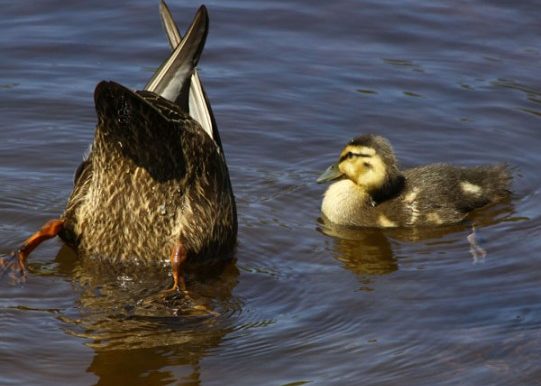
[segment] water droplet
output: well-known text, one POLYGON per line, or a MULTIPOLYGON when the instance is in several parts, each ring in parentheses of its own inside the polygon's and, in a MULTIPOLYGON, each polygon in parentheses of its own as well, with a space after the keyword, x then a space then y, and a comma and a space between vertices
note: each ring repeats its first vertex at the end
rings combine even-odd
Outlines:
POLYGON ((166 213, 166 208, 165 204, 163 204, 159 206, 158 209, 159 214, 163 216, 166 215, 167 211, 166 213))

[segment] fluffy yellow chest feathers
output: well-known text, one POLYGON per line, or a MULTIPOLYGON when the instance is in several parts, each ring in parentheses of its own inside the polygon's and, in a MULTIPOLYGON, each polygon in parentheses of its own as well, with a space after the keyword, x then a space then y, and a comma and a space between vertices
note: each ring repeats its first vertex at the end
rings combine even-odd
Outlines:
POLYGON ((324 195, 321 210, 324 216, 333 223, 340 224, 346 224, 350 223, 356 218, 355 214, 359 213, 369 198, 365 190, 361 188, 349 179, 344 179, 330 185, 324 195))

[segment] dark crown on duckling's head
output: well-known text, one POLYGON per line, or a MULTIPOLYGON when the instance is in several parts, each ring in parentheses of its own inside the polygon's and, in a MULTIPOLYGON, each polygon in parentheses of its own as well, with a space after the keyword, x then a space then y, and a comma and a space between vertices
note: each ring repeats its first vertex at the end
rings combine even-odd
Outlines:
POLYGON ((380 136, 369 134, 353 138, 343 149, 340 154, 338 162, 332 165, 318 178, 318 182, 325 182, 340 178, 347 178, 370 195, 374 204, 396 196, 400 193, 404 185, 405 180, 400 172, 396 158, 391 145, 388 140, 380 136))

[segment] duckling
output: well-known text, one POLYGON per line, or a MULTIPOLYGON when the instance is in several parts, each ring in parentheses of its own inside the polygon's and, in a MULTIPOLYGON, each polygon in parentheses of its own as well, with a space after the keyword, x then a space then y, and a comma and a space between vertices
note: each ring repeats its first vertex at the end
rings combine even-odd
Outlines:
POLYGON ((22 244, 17 253, 20 270, 24 271, 26 258, 41 242, 57 235, 82 256, 96 256, 113 260, 146 262, 159 261, 169 258, 172 266, 174 283, 171 289, 186 291, 183 273, 185 264, 230 258, 236 243, 237 221, 235 201, 221 142, 209 101, 195 69, 204 46, 208 30, 208 15, 204 5, 199 9, 183 40, 168 8, 162 0, 161 14, 173 51, 167 60, 162 64, 142 91, 133 91, 113 81, 102 81, 96 87, 94 97, 98 120, 94 139, 88 152, 75 174, 73 191, 60 218, 50 221, 22 244))
POLYGON ((321 208, 323 216, 331 222, 339 225, 371 227, 406 227, 440 225, 460 222, 473 210, 501 200, 510 194, 509 188, 511 175, 506 165, 496 165, 469 167, 460 167, 442 163, 426 165, 401 171, 390 142, 381 136, 369 134, 354 138, 341 151, 338 161, 332 165, 317 179, 319 183, 336 180, 325 192, 321 208))

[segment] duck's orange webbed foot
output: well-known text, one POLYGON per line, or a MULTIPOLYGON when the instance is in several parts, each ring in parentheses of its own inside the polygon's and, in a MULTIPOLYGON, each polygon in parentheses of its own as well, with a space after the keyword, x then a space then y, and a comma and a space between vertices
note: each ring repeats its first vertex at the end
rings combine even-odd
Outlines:
POLYGON ((64 222, 63 220, 55 219, 47 222, 41 229, 25 240, 23 244, 19 247, 16 253, 18 262, 18 267, 20 271, 21 275, 24 274, 25 268, 25 264, 26 260, 31 252, 44 241, 57 236, 59 232, 63 229, 64 222))
POLYGON ((183 268, 187 258, 186 248, 179 242, 173 248, 170 258, 174 282, 172 287, 162 293, 167 296, 172 293, 181 293, 186 301, 188 301, 191 312, 195 311, 199 313, 203 312, 204 314, 217 315, 216 313, 209 309, 204 305, 196 303, 192 298, 186 288, 183 268))

